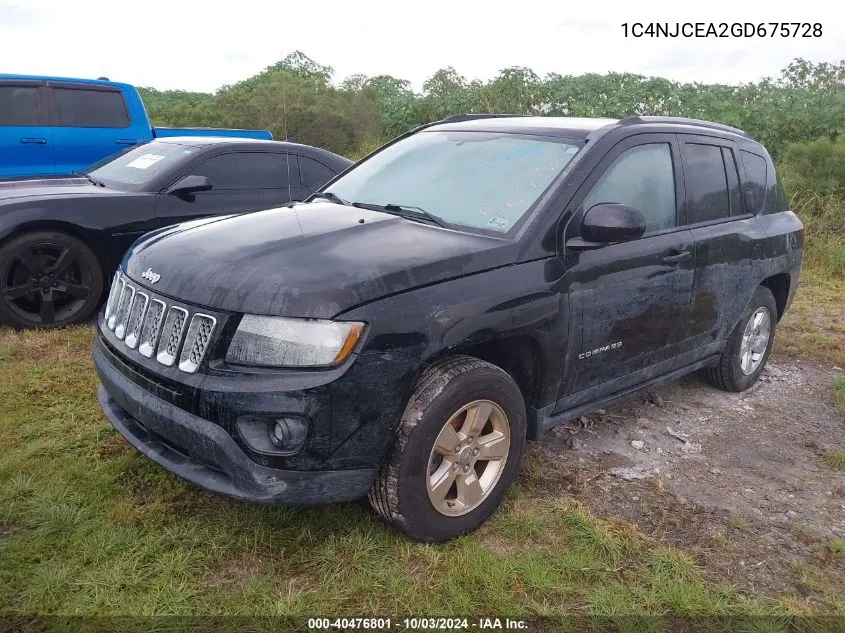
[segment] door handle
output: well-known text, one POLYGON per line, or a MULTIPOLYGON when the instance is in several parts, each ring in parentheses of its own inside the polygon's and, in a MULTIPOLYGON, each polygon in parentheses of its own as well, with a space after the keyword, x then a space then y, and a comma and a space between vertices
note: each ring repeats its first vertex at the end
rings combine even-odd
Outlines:
POLYGON ((135 139, 117 139, 114 144, 127 145, 133 145, 137 144, 138 141, 135 139))
POLYGON ((688 260, 691 256, 691 251, 685 251, 676 254, 667 256, 662 259, 662 263, 673 265, 688 260))
POLYGON ((20 139, 21 144, 46 144, 47 142, 46 138, 29 137, 25 137, 20 139))

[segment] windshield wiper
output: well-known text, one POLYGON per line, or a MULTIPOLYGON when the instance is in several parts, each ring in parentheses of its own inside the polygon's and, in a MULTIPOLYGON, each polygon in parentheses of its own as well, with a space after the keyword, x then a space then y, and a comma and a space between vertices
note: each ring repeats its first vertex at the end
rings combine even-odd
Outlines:
POLYGON ((106 185, 102 182, 95 179, 89 175, 90 174, 80 172, 78 175, 81 175, 87 178, 93 185, 101 187, 106 187, 106 185))
POLYGON ((330 201, 349 206, 351 203, 331 192, 316 192, 311 197, 312 200, 319 198, 323 198, 330 201))
POLYGON ((446 227, 446 222, 442 218, 431 213, 417 206, 402 205, 391 203, 383 205, 370 203, 352 202, 352 206, 394 214, 407 219, 427 221, 441 227, 446 227))

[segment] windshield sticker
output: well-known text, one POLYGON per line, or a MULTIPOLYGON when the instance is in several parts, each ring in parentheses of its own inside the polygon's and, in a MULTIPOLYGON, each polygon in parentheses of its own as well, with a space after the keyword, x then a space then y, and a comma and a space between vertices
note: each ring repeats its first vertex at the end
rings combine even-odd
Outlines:
POLYGON ((140 169, 146 169, 165 158, 163 155, 149 154, 144 154, 127 164, 127 167, 130 167, 140 169))
POLYGON ((487 222, 492 226, 498 229, 503 229, 508 227, 511 223, 511 221, 504 217, 494 216, 487 222))

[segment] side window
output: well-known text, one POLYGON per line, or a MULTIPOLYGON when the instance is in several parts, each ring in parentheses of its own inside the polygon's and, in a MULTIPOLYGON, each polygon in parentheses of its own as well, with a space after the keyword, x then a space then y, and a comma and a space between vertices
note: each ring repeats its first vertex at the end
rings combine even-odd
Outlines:
POLYGON ((39 126, 39 100, 37 87, 11 86, 0 86, 0 126, 39 126))
POLYGON ((287 155, 264 152, 242 152, 213 156, 191 170, 192 174, 206 176, 211 180, 214 190, 249 189, 276 189, 289 187, 287 155))
POLYGON ((762 207, 765 200, 765 196, 767 183, 767 169, 766 160, 760 156, 744 150, 740 152, 746 173, 746 180, 744 184, 744 189, 746 196, 750 193, 753 198, 753 207, 747 210, 753 213, 757 213, 762 207))
POLYGON ((127 128, 130 124, 129 116, 121 93, 116 91, 53 88, 53 92, 56 102, 58 118, 58 125, 62 127, 119 128, 127 128))
POLYGON ((730 217, 730 201, 725 163, 721 146, 692 143, 685 143, 683 147, 684 169, 687 203, 687 223, 691 224, 730 217))
POLYGON ((321 186, 336 175, 336 173, 318 161, 305 156, 299 156, 299 161, 301 177, 301 182, 304 187, 312 188, 321 186))
POLYGON ((670 145, 666 143, 655 143, 633 147, 620 154, 592 188, 583 201, 583 207, 585 211, 596 204, 605 202, 620 203, 639 210, 647 219, 647 233, 674 227, 676 223, 676 211, 675 180, 670 145))

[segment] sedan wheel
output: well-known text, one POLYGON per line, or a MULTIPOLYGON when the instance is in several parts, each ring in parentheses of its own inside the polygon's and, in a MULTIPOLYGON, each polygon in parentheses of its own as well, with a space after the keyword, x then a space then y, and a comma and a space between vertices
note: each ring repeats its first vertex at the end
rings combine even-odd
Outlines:
POLYGON ((0 249, 0 320, 19 328, 41 328, 54 327, 80 321, 89 316, 98 303, 103 291, 103 280, 98 260, 84 243, 73 237, 62 233, 40 232, 25 234, 9 242, 0 249))

